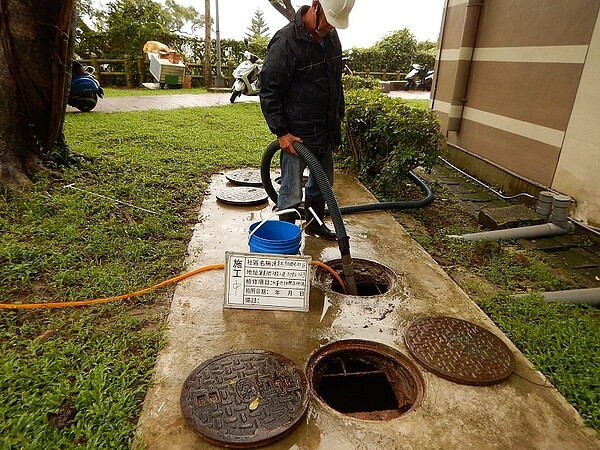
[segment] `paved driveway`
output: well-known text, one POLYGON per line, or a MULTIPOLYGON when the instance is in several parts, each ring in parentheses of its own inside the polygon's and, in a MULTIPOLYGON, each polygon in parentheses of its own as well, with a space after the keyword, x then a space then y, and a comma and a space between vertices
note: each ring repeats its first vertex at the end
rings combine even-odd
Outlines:
MULTIPOLYGON (((92 112, 107 112, 130 111, 156 109, 161 110, 191 107, 217 106, 230 104, 230 92, 225 93, 184 94, 146 95, 142 96, 120 97, 100 99, 97 105, 92 112)), ((420 98, 421 99, 429 99, 431 92, 423 91, 392 91, 389 95, 393 97, 398 97, 410 99, 420 98)), ((258 96, 247 96, 243 95, 236 99, 235 103, 250 103, 259 101, 258 96)), ((72 112, 79 113, 78 109, 68 106, 66 112, 72 112)))

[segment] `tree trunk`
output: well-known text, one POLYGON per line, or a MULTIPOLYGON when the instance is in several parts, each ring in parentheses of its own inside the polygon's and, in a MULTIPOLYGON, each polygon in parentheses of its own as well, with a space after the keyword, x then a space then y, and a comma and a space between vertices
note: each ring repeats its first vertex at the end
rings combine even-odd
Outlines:
MULTIPOLYGON (((274 8, 291 22, 294 18, 295 14, 295 11, 291 3, 291 0, 268 0, 274 8)), ((305 3, 311 3, 310 1, 305 3)))
POLYGON ((74 0, 0 0, 0 124, 0 186, 22 192, 30 183, 29 176, 43 169, 43 161, 49 156, 62 132, 71 73, 71 64, 74 33, 74 0))
POLYGON ((210 11, 210 0, 205 0, 205 52, 204 71, 205 87, 208 88, 212 87, 212 81, 211 58, 211 23, 212 23, 210 11))

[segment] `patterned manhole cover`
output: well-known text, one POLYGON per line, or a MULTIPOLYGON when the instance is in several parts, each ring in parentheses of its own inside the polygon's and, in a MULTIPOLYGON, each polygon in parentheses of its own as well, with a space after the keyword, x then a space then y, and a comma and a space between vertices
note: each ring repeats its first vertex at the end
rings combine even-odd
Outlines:
POLYGON ((513 354, 500 338, 483 328, 470 322, 455 318, 443 316, 416 319, 406 330, 405 339, 406 344, 413 356, 425 367, 439 376, 457 383, 473 385, 489 385, 501 382, 508 378, 513 371, 514 363, 513 354))
POLYGON ((272 442, 282 437, 298 425, 307 409, 309 400, 307 379, 303 371, 288 359, 278 354, 261 350, 248 350, 226 353, 215 357, 198 366, 188 377, 183 386, 180 401, 183 414, 191 425, 202 437, 215 444, 235 448, 252 448, 272 442))
POLYGON ((255 187, 245 187, 240 186, 236 187, 226 188, 218 192, 216 195, 217 200, 223 203, 234 205, 254 205, 266 202, 268 200, 268 196, 266 192, 263 188, 255 187))
POLYGON ((240 169, 236 170, 230 171, 225 174, 226 179, 235 184, 242 186, 262 186, 262 181, 261 176, 259 170, 249 169, 240 169))

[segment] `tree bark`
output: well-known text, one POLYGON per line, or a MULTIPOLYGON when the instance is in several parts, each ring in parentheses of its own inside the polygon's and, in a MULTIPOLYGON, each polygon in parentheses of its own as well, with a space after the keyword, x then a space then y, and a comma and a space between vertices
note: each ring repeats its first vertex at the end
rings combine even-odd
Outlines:
POLYGON ((208 88, 212 87, 212 81, 211 58, 211 27, 210 0, 205 0, 205 52, 204 71, 205 87, 208 88))
POLYGON ((43 161, 49 156, 62 132, 71 73, 71 65, 74 36, 74 0, 0 0, 0 123, 0 185, 21 192, 30 184, 30 176, 43 169, 43 161))
POLYGON ((291 0, 268 0, 274 8, 291 22, 294 18, 295 14, 295 11, 291 3, 291 0))

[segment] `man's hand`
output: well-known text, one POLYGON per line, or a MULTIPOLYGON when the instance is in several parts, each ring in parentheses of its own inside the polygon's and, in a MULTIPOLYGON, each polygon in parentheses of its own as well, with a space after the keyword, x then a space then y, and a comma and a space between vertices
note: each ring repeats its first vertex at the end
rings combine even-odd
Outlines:
POLYGON ((298 156, 298 154, 294 148, 293 145, 294 142, 303 142, 300 138, 289 133, 278 138, 279 145, 282 150, 293 155, 298 156))

